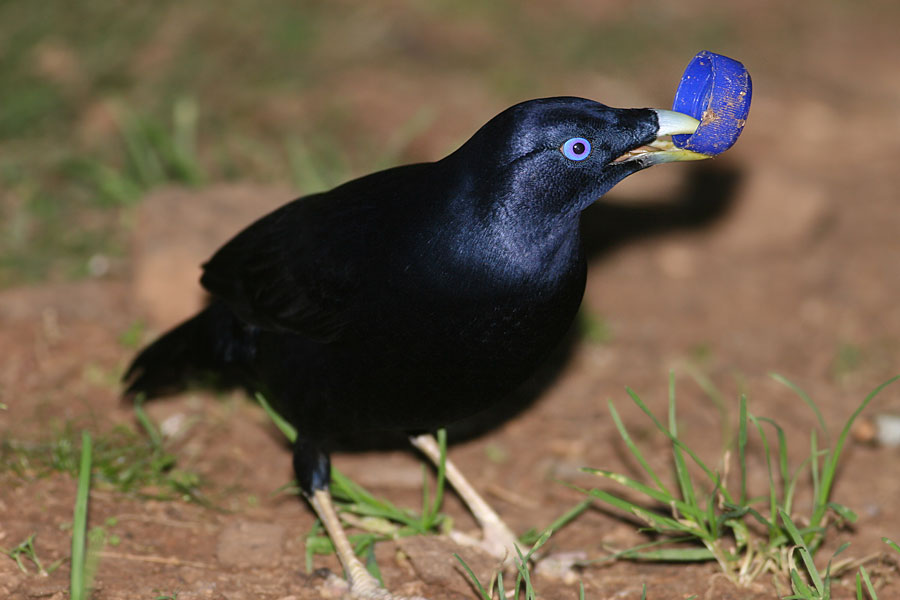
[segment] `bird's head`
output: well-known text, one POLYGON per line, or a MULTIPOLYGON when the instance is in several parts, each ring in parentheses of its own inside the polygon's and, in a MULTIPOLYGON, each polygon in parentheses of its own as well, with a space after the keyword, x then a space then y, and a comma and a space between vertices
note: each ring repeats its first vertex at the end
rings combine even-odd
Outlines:
POLYGON ((533 215, 536 211, 557 217, 574 217, 627 176, 654 164, 708 158, 704 155, 677 148, 667 136, 694 133, 700 122, 692 117, 674 111, 651 109, 617 109, 586 99, 571 97, 560 97, 532 100, 515 105, 490 120, 458 151, 448 158, 465 160, 471 167, 465 171, 474 177, 468 183, 481 189, 479 196, 503 205, 504 210, 533 215))

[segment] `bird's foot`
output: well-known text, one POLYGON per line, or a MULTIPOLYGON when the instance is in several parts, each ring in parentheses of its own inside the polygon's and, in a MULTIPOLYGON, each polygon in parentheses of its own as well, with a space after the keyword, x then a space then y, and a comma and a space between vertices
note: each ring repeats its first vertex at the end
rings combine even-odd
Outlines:
POLYGON ((340 578, 333 574, 329 577, 328 586, 333 591, 330 593, 339 592, 342 598, 356 600, 428 600, 418 596, 409 597, 396 595, 383 588, 377 580, 366 571, 362 573, 357 572, 352 574, 349 581, 340 578))
POLYGON ((427 600, 420 597, 404 597, 395 595, 384 589, 376 578, 372 576, 356 556, 337 515, 329 492, 325 489, 316 489, 310 497, 310 503, 321 520, 333 543, 347 577, 346 590, 342 593, 342 597, 360 600, 427 600))
POLYGON ((462 545, 478 547, 499 560, 505 565, 513 565, 518 557, 517 548, 524 554, 526 552, 511 529, 502 521, 498 519, 485 523, 482 530, 481 540, 460 531, 452 531, 449 536, 456 542, 462 545))

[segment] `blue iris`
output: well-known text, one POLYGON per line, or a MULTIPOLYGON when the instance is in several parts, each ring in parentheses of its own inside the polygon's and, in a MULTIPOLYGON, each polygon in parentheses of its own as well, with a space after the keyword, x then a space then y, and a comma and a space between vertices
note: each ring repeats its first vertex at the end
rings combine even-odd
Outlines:
POLYGON ((560 149, 564 156, 570 160, 581 161, 587 158, 591 152, 591 144, 587 139, 579 137, 568 139, 560 149))

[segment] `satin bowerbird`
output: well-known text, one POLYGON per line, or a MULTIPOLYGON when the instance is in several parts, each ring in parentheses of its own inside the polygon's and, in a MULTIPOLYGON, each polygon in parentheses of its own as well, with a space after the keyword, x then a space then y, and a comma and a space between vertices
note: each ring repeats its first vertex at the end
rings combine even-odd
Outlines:
MULTIPOLYGON (((625 177, 657 163, 706 158, 674 146, 667 136, 695 132, 699 122, 690 116, 666 110, 613 108, 582 98, 558 97, 520 102, 491 119, 457 150, 439 161, 395 167, 355 179, 331 190, 299 198, 252 223, 218 250, 203 267, 201 283, 212 297, 207 307, 142 350, 125 374, 126 396, 160 396, 213 376, 226 383, 260 391, 298 431, 292 458, 298 483, 333 540, 355 598, 392 598, 357 560, 336 515, 329 492, 331 439, 371 430, 403 431, 432 461, 439 458, 433 430, 473 414, 508 395, 537 369, 571 326, 585 290, 586 264, 578 228, 582 212, 625 177)), ((450 462, 446 474, 483 527, 485 548, 508 558, 516 537, 450 462)))

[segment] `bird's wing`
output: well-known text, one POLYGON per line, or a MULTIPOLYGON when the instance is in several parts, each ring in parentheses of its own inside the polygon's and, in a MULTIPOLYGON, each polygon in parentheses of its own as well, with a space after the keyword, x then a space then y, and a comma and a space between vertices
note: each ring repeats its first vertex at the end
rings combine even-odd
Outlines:
POLYGON ((365 263, 365 223, 369 207, 366 203, 344 202, 332 192, 305 197, 287 204, 252 224, 223 246, 203 267, 201 283, 212 295, 226 303, 237 316, 248 323, 264 329, 295 332, 320 341, 331 341, 340 337, 352 321, 361 272, 365 263))

